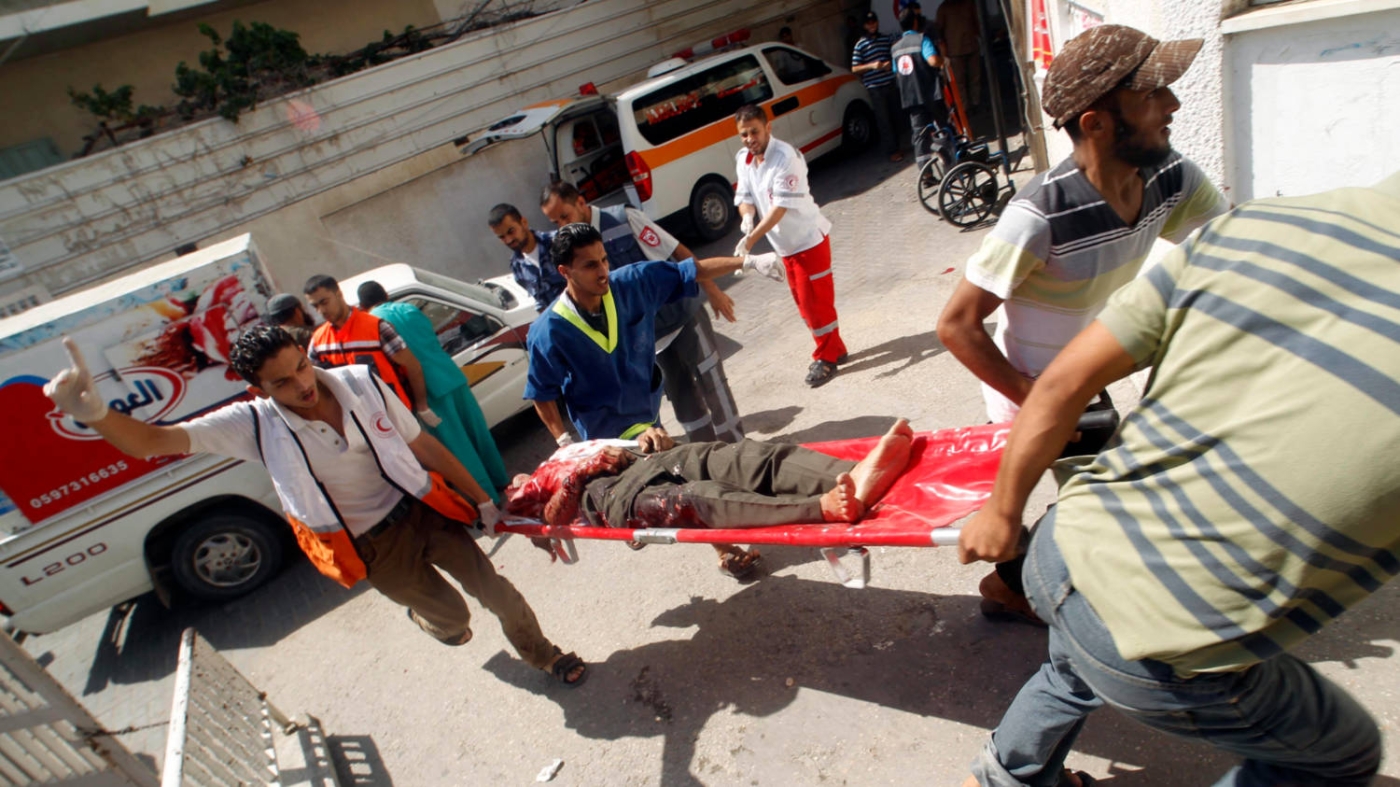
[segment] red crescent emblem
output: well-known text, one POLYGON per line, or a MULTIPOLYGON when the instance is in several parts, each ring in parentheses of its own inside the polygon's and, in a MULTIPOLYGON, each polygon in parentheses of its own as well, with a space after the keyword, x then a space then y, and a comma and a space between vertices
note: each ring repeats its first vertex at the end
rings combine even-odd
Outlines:
POLYGON ((378 413, 374 420, 374 428, 381 434, 386 436, 393 433, 393 429, 392 424, 384 413, 378 413))

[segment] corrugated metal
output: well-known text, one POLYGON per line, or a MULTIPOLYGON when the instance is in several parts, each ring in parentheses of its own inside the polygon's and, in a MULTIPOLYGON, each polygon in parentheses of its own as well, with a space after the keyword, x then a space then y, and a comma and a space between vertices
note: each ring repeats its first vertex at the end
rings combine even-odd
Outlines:
POLYGON ((57 295, 168 254, 178 245, 214 236, 260 216, 429 151, 488 124, 525 102, 573 92, 582 82, 606 83, 638 74, 671 52, 739 27, 760 25, 817 4, 812 0, 781 0, 757 5, 743 0, 599 0, 494 29, 443 47, 303 91, 259 108, 233 124, 216 118, 4 183, 0 188, 0 236, 7 239, 26 271, 12 286, 41 285, 57 295))

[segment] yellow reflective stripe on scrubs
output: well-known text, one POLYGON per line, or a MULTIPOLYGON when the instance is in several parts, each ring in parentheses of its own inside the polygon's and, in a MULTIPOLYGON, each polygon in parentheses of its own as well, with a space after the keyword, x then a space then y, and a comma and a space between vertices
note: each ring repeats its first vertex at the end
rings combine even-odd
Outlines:
POLYGON ((590 326, 574 309, 566 293, 555 299, 552 310, 578 329, 608 354, 612 354, 616 348, 618 339, 617 314, 611 290, 601 297, 608 328, 608 335, 604 336, 590 326))
POLYGON ((620 435, 618 439, 627 440, 633 439, 648 429, 653 427, 654 423, 648 422, 643 423, 638 423, 631 426, 620 435))

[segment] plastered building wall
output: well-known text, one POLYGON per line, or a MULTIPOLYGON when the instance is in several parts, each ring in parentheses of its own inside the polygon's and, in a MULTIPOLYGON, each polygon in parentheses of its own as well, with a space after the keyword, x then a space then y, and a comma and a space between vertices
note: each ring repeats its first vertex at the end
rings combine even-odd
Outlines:
POLYGON ((198 32, 198 23, 207 22, 226 40, 234 20, 263 22, 298 33, 302 47, 311 53, 342 53, 355 50, 381 38, 385 30, 400 32, 408 25, 422 27, 438 23, 439 17, 432 0, 335 0, 333 13, 322 0, 270 0, 185 21, 174 22, 141 32, 100 41, 45 55, 11 61, 0 67, 0 136, 0 148, 49 137, 66 157, 79 151, 98 123, 96 118, 72 105, 67 93, 69 87, 88 93, 96 83, 110 91, 126 83, 134 86, 134 104, 173 106, 178 100, 172 91, 176 66, 182 60, 195 67, 200 53, 210 48, 210 41, 198 32))

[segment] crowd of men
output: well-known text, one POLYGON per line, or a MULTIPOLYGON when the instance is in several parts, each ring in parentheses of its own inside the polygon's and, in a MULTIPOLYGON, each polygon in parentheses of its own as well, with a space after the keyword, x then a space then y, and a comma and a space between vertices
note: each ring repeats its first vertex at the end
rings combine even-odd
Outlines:
MULTIPOLYGON (((1180 104, 1170 87, 1192 65, 1200 40, 1160 42, 1134 29, 1104 24, 1069 42, 1049 69, 1041 104, 1073 143, 1073 155, 1028 182, 999 216, 938 319, 938 338, 981 384, 988 420, 1013 424, 990 501, 960 532, 959 559, 995 564, 980 586, 986 616, 1049 627, 1048 660, 1020 691, 974 764, 967 785, 1082 785, 1093 778, 1063 768, 1086 715, 1104 704, 1167 734, 1204 741, 1243 758, 1221 784, 1368 785, 1380 766, 1381 734, 1364 708, 1289 651, 1400 572, 1400 483, 1377 451, 1400 435, 1400 175, 1366 188, 1231 206, 1198 167, 1170 147, 1170 123, 1180 104), (1113 410, 1106 385, 1144 367, 1153 369, 1147 393, 1114 428, 1093 434, 1076 427, 1085 410, 1113 410), (1060 500, 1028 533, 1021 520, 1031 489, 1054 462, 1060 500), (1139 275, 1158 237, 1179 245, 1162 263, 1139 275), (999 310, 994 334, 983 322, 999 310)), ((858 520, 908 460, 911 431, 901 421, 861 464, 820 460, 792 447, 747 442, 704 305, 731 321, 736 307, 714 281, 741 268, 786 282, 816 344, 805 383, 823 385, 847 356, 833 301, 829 223, 811 198, 802 155, 773 134, 763 106, 737 111, 736 197, 744 236, 732 256, 701 259, 637 209, 591 205, 567 182, 544 185, 539 207, 557 229, 537 232, 514 205, 497 205, 486 222, 510 251, 509 269, 540 312, 530 330, 527 396, 561 449, 549 465, 511 480, 464 380, 421 313, 367 282, 351 308, 334 278, 314 276, 303 289, 320 326, 294 295, 271 299, 268 323, 240 337, 230 361, 256 398, 175 426, 153 426, 107 410, 79 356, 45 388, 60 408, 134 456, 208 451, 265 463, 302 547, 321 571, 347 585, 366 578, 430 635, 451 646, 471 639, 467 606, 434 568, 445 570, 497 617, 522 659, 575 687, 588 667, 547 640, 523 596, 481 554, 465 524, 496 525, 499 502, 549 522, 687 516, 689 525, 858 520), (679 448, 658 421, 663 390, 687 435, 679 448), (576 438, 636 440, 635 452, 572 445, 576 438), (775 251, 753 254, 763 237, 775 251)), ((883 114, 903 107, 917 130, 942 108, 938 55, 915 8, 901 15, 902 37, 885 40, 872 16, 852 58, 883 114)), ((719 545, 721 568, 740 579, 754 574, 757 551, 719 545)))

